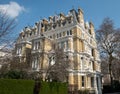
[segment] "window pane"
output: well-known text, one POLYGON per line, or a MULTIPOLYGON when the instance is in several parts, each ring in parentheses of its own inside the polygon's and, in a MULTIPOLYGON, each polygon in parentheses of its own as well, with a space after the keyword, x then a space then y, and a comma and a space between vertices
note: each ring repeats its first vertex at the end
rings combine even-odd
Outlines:
POLYGON ((82 87, 84 87, 84 76, 82 76, 82 87))
POLYGON ((94 87, 94 77, 91 77, 91 87, 94 87))
POLYGON ((72 30, 70 30, 70 35, 72 35, 72 30))
POLYGON ((69 35, 69 31, 67 31, 67 35, 69 35))

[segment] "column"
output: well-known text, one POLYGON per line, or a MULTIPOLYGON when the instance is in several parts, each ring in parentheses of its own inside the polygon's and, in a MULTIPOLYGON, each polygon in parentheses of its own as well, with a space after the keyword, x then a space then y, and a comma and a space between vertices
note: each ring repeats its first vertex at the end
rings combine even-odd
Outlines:
POLYGON ((38 33, 40 36, 41 28, 41 20, 38 24, 38 33))
POLYGON ((99 75, 98 82, 98 94, 102 94, 101 85, 101 77, 99 75))
POLYGON ((81 77, 78 72, 78 89, 82 88, 81 87, 81 79, 80 79, 81 77))
POLYGON ((95 94, 98 94, 97 83, 96 79, 97 81, 96 77, 96 73, 94 76, 94 82, 95 94))
POLYGON ((68 81, 69 85, 68 89, 70 89, 67 91, 73 91, 74 89, 73 85, 74 87, 74 80, 73 73, 69 71, 68 81))
POLYGON ((69 73, 68 81, 70 85, 71 85, 75 84, 73 82, 74 79, 73 78, 73 73, 69 73))

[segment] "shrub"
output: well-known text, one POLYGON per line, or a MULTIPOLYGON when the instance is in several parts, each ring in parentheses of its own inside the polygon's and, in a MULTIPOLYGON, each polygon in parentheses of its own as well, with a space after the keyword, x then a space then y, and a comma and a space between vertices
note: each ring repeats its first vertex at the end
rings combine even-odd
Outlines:
POLYGON ((15 79, 23 79, 27 78, 27 73, 24 71, 12 70, 9 71, 2 75, 2 78, 6 78, 15 79))
POLYGON ((104 85, 103 88, 103 93, 107 93, 116 92, 120 92, 120 85, 119 81, 113 81, 113 85, 112 86, 110 85, 104 85))
POLYGON ((78 93, 79 94, 89 94, 89 90, 87 89, 83 90, 79 90, 78 93))

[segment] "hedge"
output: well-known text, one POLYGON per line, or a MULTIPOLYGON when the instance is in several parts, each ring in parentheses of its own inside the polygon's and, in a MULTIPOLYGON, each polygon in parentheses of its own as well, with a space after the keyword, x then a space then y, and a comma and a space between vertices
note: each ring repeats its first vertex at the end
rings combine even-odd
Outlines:
MULTIPOLYGON (((35 84, 34 80, 28 80, 14 79, 0 79, 0 94, 33 94, 34 82, 35 84)), ((42 82, 42 86, 40 90, 40 94, 67 94, 67 84, 63 83, 52 82, 48 83, 46 82, 42 82)))
POLYGON ((32 93, 33 91, 34 81, 30 80, 23 80, 9 79, 0 79, 0 94, 34 94, 32 93))

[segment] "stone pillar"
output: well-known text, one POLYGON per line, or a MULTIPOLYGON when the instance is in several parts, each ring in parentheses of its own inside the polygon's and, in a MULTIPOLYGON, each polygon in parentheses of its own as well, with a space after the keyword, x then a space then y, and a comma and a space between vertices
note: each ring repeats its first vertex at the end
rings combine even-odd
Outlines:
POLYGON ((97 84, 96 73, 94 76, 94 82, 95 94, 98 94, 97 84))
POLYGON ((73 85, 74 83, 73 73, 69 73, 68 82, 70 85, 73 85))
POLYGON ((88 78, 89 77, 85 76, 85 88, 88 88, 88 78))
POLYGON ((80 46, 79 40, 80 39, 76 38, 76 51, 79 52, 80 46))
POLYGON ((69 71, 68 82, 69 84, 68 91, 73 91, 74 89, 73 85, 74 87, 74 80, 73 73, 69 71))
POLYGON ((73 60, 74 62, 73 53, 69 53, 68 56, 69 54, 69 61, 70 59, 69 64, 70 69, 74 69, 74 64, 73 60))
POLYGON ((81 86, 81 79, 80 79, 81 77, 78 72, 78 90, 80 90, 81 86))
POLYGON ((88 75, 88 88, 92 87, 91 86, 91 82, 90 79, 91 79, 88 75))
POLYGON ((38 33, 40 36, 41 30, 41 22, 39 22, 38 25, 38 33))
POLYGON ((74 69, 76 70, 80 70, 80 58, 79 54, 76 54, 74 57, 74 69))
POLYGON ((98 94, 102 94, 102 89, 101 86, 102 88, 101 83, 101 77, 99 75, 98 82, 98 94))

